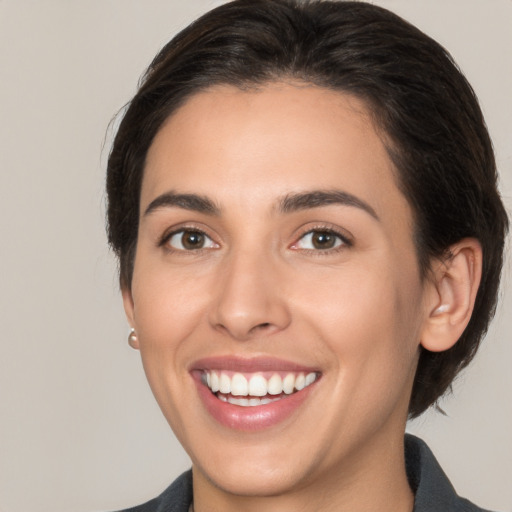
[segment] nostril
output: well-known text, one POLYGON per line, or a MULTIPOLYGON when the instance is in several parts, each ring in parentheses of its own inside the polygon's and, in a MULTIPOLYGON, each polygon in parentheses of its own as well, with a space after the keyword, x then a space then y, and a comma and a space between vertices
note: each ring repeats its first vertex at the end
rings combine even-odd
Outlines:
POLYGON ((261 323, 254 326, 254 327, 250 330, 254 332, 260 330, 264 330, 269 328, 273 325, 269 322, 264 322, 266 323, 261 323))

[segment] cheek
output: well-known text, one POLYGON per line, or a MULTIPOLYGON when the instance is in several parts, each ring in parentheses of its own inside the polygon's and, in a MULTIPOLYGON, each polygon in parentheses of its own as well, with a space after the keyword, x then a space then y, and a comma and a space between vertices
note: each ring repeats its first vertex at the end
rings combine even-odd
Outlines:
POLYGON ((357 337, 358 332, 362 332, 373 327, 377 329, 387 326, 386 332, 390 332, 390 329, 399 328, 404 322, 408 323, 418 317, 421 292, 416 280, 397 275, 401 272, 382 266, 367 267, 361 264, 358 268, 341 269, 333 272, 303 273, 300 279, 294 278, 294 288, 287 291, 296 308, 301 308, 301 314, 309 317, 312 322, 317 322, 319 326, 336 335, 348 334, 357 337))
POLYGON ((142 344, 152 344, 156 350, 160 344, 168 348, 183 339, 198 323, 203 316, 205 309, 210 301, 208 279, 195 273, 162 268, 157 265, 145 265, 141 264, 135 269, 132 289, 134 304, 134 316, 137 329, 142 344))
POLYGON ((398 270, 381 266, 371 267, 367 267, 340 272, 337 276, 330 275, 330 279, 304 280, 301 287, 306 292, 294 295, 296 303, 295 308, 304 320, 304 325, 314 330, 314 334, 322 340, 322 347, 338 370, 355 382, 358 378, 363 382, 390 381, 395 378, 402 381, 407 378, 416 356, 420 336, 421 316, 421 288, 413 270, 408 278, 398 270))
POLYGON ((152 262, 146 265, 142 258, 137 262, 132 283, 132 292, 134 304, 134 320, 140 344, 140 352, 145 373, 156 400, 174 431, 181 438, 185 435, 180 413, 188 406, 183 401, 185 390, 190 390, 191 383, 187 370, 187 362, 191 360, 191 344, 186 343, 190 336, 205 317, 206 307, 210 300, 204 278, 198 278, 183 272, 176 272, 152 262), (172 392, 177 389, 182 391, 178 394, 172 392))

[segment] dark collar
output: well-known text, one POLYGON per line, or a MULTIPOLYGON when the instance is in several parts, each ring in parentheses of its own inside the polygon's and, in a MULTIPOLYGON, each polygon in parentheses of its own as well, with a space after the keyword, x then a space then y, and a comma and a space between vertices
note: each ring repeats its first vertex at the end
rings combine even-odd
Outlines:
POLYGON ((409 483, 415 494, 415 503, 414 512, 487 512, 464 499, 459 497, 428 446, 421 439, 406 433, 405 440, 405 449, 406 469, 409 483))

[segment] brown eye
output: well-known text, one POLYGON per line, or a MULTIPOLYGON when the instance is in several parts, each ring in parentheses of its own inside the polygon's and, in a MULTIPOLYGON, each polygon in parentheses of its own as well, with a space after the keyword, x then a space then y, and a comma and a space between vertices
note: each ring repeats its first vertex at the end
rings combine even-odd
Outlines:
POLYGON ((169 238, 168 244, 174 249, 188 251, 198 250, 208 248, 215 248, 218 246, 207 235, 200 231, 192 230, 182 230, 175 233, 169 238))
POLYGON ((347 245, 347 242, 339 235, 333 231, 325 230, 314 230, 303 235, 293 248, 297 249, 314 250, 328 250, 335 249, 343 245, 347 245))
POLYGON ((338 236, 337 238, 333 233, 319 231, 312 234, 312 242, 313 246, 317 249, 330 249, 335 247, 338 236))
POLYGON ((181 243, 184 248, 188 250, 202 248, 204 244, 204 238, 205 238, 203 234, 198 232, 184 232, 181 236, 181 243))

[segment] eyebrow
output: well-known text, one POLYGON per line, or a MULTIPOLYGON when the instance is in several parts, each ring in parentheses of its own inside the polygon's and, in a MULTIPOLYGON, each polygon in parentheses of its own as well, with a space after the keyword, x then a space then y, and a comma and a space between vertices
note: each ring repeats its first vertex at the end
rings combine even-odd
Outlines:
POLYGON ((220 209, 213 201, 206 197, 195 194, 181 194, 170 191, 159 196, 152 201, 146 209, 143 216, 146 216, 158 209, 169 207, 176 207, 192 211, 203 213, 210 215, 220 215, 220 209))
MULTIPOLYGON (((288 194, 278 201, 278 211, 285 213, 289 213, 336 204, 354 207, 358 208, 366 212, 377 220, 380 220, 374 209, 369 204, 355 196, 347 192, 339 190, 329 190, 327 191, 317 190, 303 193, 288 194)), ((169 207, 175 207, 207 214, 217 216, 221 214, 220 208, 208 197, 195 194, 187 194, 177 193, 170 191, 159 196, 152 201, 143 213, 145 217, 157 209, 169 207)))
POLYGON ((289 213, 297 211, 326 206, 333 204, 337 204, 354 207, 358 208, 366 212, 376 220, 380 220, 376 212, 368 203, 353 195, 344 191, 338 190, 328 190, 326 191, 319 190, 303 193, 288 194, 279 202, 278 209, 284 213, 289 213))

